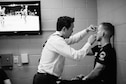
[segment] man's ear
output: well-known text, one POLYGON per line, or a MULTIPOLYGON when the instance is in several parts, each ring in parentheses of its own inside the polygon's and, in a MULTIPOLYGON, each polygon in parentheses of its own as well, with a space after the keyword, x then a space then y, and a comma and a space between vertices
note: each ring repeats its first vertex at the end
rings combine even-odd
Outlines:
POLYGON ((63 31, 65 32, 66 31, 66 27, 63 27, 62 30, 63 31))

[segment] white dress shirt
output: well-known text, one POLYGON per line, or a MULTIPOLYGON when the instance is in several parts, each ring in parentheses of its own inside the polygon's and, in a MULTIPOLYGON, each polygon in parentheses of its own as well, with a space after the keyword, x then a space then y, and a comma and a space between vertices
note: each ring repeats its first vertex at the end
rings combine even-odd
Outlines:
POLYGON ((41 73, 49 73, 53 75, 58 76, 58 77, 61 76, 61 75, 63 71, 65 61, 65 57, 77 60, 79 60, 85 57, 85 56, 91 45, 89 45, 91 44, 87 42, 81 49, 77 50, 76 50, 69 45, 72 44, 76 43, 82 39, 83 39, 83 38, 87 33, 85 28, 84 30, 72 36, 68 39, 65 39, 60 36, 61 35, 60 32, 57 31, 49 37, 46 43, 46 44, 43 49, 41 53, 41 57, 40 62, 38 66, 38 72, 41 73))

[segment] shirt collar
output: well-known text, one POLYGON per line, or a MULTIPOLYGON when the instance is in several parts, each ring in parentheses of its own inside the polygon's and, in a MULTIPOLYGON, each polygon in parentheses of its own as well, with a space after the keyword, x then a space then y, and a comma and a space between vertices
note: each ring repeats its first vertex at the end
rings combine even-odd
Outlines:
POLYGON ((57 31, 53 34, 57 34, 61 36, 62 36, 60 32, 58 31, 57 31))
POLYGON ((65 39, 59 31, 57 31, 52 35, 57 35, 65 39))

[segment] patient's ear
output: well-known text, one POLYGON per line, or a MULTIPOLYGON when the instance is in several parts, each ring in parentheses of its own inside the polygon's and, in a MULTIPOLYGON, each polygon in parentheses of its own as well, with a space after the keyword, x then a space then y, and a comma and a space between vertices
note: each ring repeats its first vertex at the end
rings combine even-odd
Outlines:
POLYGON ((102 37, 104 37, 106 33, 107 32, 103 32, 102 37))

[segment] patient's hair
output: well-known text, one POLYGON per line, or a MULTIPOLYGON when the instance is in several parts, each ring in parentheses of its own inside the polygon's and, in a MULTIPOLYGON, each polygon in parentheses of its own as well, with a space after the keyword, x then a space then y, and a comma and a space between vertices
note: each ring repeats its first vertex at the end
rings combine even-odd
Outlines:
POLYGON ((101 24, 106 32, 107 32, 107 35, 106 36, 110 37, 114 36, 115 30, 114 24, 113 26, 111 23, 107 22, 102 22, 101 24))

